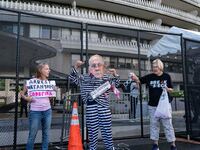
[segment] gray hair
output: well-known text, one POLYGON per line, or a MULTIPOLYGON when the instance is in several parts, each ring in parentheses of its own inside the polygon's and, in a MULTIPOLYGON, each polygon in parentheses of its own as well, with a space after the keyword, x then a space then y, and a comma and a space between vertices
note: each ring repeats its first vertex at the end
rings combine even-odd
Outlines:
POLYGON ((104 65, 104 62, 103 57, 97 54, 93 55, 92 55, 89 60, 89 66, 93 64, 91 63, 96 59, 100 61, 100 63, 104 65))

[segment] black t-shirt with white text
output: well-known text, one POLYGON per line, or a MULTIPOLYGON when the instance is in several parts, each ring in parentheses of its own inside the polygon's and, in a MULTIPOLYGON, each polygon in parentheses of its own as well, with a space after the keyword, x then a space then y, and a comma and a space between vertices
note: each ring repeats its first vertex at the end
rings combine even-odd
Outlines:
POLYGON ((172 84, 170 75, 166 73, 164 73, 160 76, 157 75, 152 73, 153 74, 149 74, 140 78, 141 85, 142 84, 146 84, 148 86, 149 90, 149 100, 148 105, 153 106, 157 106, 159 101, 160 96, 162 93, 162 88, 167 86, 168 88, 172 88, 172 84))

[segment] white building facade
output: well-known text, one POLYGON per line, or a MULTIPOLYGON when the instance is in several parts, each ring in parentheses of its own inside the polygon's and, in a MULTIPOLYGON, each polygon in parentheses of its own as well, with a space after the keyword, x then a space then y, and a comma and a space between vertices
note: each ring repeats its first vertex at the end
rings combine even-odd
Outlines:
MULTIPOLYGON (((56 50, 56 56, 46 59, 55 73, 59 73, 68 74, 71 66, 75 60, 80 59, 81 39, 80 23, 94 25, 107 26, 103 29, 94 29, 94 27, 88 29, 88 45, 85 44, 86 40, 86 30, 83 31, 83 50, 88 49, 88 54, 90 55, 98 53, 102 55, 107 63, 108 67, 113 67, 119 70, 122 79, 126 79, 129 72, 133 70, 137 72, 139 68, 144 72, 148 70, 148 63, 147 53, 152 46, 160 37, 155 37, 146 33, 139 38, 141 60, 140 58, 140 67, 139 66, 138 57, 138 42, 136 29, 141 30, 161 32, 168 32, 170 27, 175 26, 196 31, 200 30, 200 19, 199 15, 200 7, 200 1, 196 0, 174 0, 172 4, 170 0, 105 0, 101 1, 97 0, 72 0, 68 1, 60 0, 27 1, 9 0, 0 0, 0 7, 4 9, 20 11, 22 12, 55 18, 79 23, 77 26, 69 23, 65 23, 61 21, 57 21, 40 17, 28 15, 22 15, 20 27, 21 35, 27 38, 32 39, 52 47, 56 50), (132 29, 135 30, 133 34, 127 32, 122 34, 123 30, 117 30, 109 31, 108 27, 132 29)), ((0 29, 10 33, 17 33, 17 15, 13 13, 1 10, 0 29)), ((179 54, 170 59, 164 60, 166 71, 170 72, 175 82, 182 82, 182 66, 181 61, 177 59, 179 54)), ((22 69, 22 75, 27 73, 28 66, 22 69)), ((34 62, 43 61, 43 59, 36 59, 34 62)))

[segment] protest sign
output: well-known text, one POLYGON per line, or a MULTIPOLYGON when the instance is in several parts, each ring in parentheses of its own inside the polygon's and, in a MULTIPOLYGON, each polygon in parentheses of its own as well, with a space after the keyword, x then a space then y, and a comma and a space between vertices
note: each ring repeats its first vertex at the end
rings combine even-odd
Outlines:
POLYGON ((26 82, 26 86, 28 90, 28 96, 33 97, 56 97, 56 93, 55 88, 56 84, 55 81, 51 80, 40 80, 35 78, 33 79, 27 80, 26 82))
POLYGON ((94 99, 101 95, 111 88, 111 85, 108 81, 106 82, 91 92, 90 93, 91 97, 94 99))

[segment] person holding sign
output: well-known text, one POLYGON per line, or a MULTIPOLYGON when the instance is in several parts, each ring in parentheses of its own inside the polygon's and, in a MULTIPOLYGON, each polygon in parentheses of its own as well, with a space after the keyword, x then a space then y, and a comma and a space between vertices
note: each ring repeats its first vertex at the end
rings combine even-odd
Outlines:
POLYGON ((109 106, 109 92, 112 90, 118 98, 119 96, 119 92, 115 86, 119 86, 119 75, 117 74, 115 69, 110 69, 108 70, 108 74, 105 73, 105 65, 102 56, 98 55, 94 55, 90 57, 89 62, 89 73, 85 74, 79 74, 78 69, 85 63, 83 62, 78 60, 72 69, 70 76, 69 75, 70 80, 80 87, 82 100, 86 103, 86 122, 88 130, 89 140, 89 149, 92 150, 96 150, 97 148, 98 133, 99 127, 101 130, 101 135, 102 135, 105 147, 105 150, 113 150, 114 148, 112 139, 111 122, 111 112, 109 106))
MULTIPOLYGON (((133 72, 132 79, 134 80, 138 83, 145 84, 148 86, 149 90, 149 100, 148 105, 149 105, 150 125, 150 139, 154 141, 153 145, 152 150, 159 150, 158 143, 159 138, 160 122, 161 122, 164 128, 165 135, 167 139, 167 141, 172 144, 171 145, 170 150, 177 150, 175 143, 176 138, 175 137, 174 129, 172 124, 171 111, 171 105, 168 103, 171 102, 168 92, 169 93, 173 91, 173 89, 170 75, 164 72, 163 71, 164 67, 163 62, 159 59, 157 59, 152 62, 153 73, 147 75, 140 78, 138 78, 133 72), (158 107, 160 102, 163 98, 163 91, 167 91, 165 99, 170 107, 168 107, 169 109, 170 117, 166 118, 156 116, 156 111, 161 107, 158 107)), ((167 106, 160 108, 164 110, 167 106)))
POLYGON ((48 150, 49 136, 49 132, 51 124, 52 115, 52 111, 50 103, 50 97, 55 97, 55 81, 50 81, 47 79, 49 76, 50 71, 49 66, 47 63, 42 63, 37 66, 36 71, 36 78, 33 78, 27 81, 23 91, 22 97, 30 103, 29 122, 29 135, 26 147, 27 150, 33 150, 34 148, 34 144, 38 129, 40 129, 39 128, 41 124, 42 132, 42 150, 48 150), (28 96, 25 95, 26 91, 28 94, 28 96))

